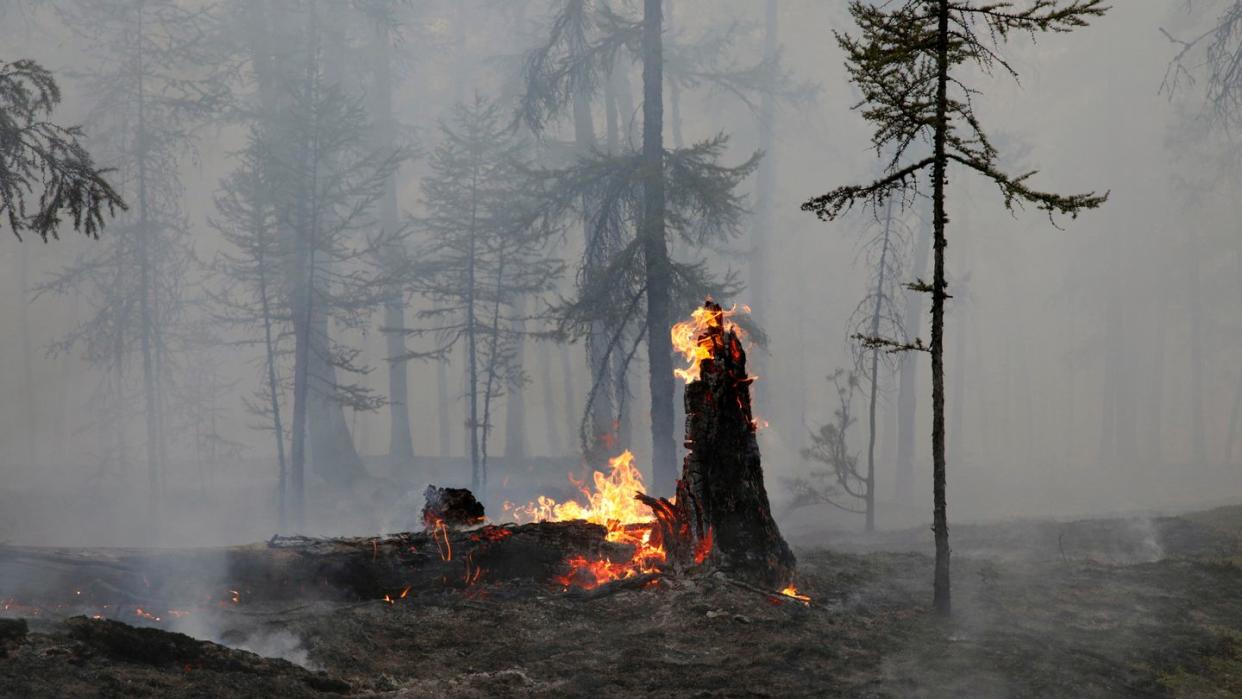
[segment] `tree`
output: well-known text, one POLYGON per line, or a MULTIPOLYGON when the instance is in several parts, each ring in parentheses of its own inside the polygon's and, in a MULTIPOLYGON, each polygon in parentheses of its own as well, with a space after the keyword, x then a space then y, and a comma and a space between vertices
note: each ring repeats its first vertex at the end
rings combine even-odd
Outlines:
MULTIPOLYGON (((704 267, 680 259, 739 233, 731 220, 709 235, 671 236, 682 226, 666 208, 675 204, 668 198, 660 205, 660 187, 686 189, 686 183, 674 184, 669 177, 688 174, 656 163, 656 154, 694 153, 699 160, 707 152, 702 148, 724 136, 685 146, 677 107, 681 90, 699 89, 737 99, 763 119, 771 115, 778 100, 805 101, 815 92, 783 70, 774 37, 758 62, 740 65, 732 58, 742 32, 742 25, 711 26, 701 35, 685 41, 667 31, 658 4, 646 4, 641 18, 627 16, 618 2, 567 0, 556 4, 545 40, 526 55, 524 89, 518 116, 539 135, 560 117, 573 116, 576 163, 566 166, 565 172, 589 173, 599 183, 604 173, 612 171, 610 186, 593 191, 569 182, 583 196, 574 209, 581 218, 584 232, 583 256, 577 277, 577 300, 561 329, 573 328, 574 336, 585 337, 592 381, 580 430, 583 451, 593 460, 626 428, 627 371, 634 351, 657 323, 665 324, 660 336, 668 334, 671 308, 698 305, 702 297, 675 278, 695 266, 695 276, 718 293, 736 284, 710 284, 704 267), (626 77, 626 57, 644 66, 643 145, 634 150, 628 124, 634 111, 626 77), (635 150, 648 155, 642 173, 664 173, 664 186, 652 179, 646 189, 636 189, 646 204, 629 219, 617 204, 634 192, 624 188, 639 184, 625 168, 637 163, 630 157, 635 150), (638 283, 636 301, 619 286, 607 302, 602 294, 587 302, 603 285, 618 282, 617 262, 625 260, 638 283), (663 148, 663 90, 666 79, 671 92, 673 149, 663 148), (607 133, 606 148, 599 148, 590 105, 603 97, 607 133), (631 256, 630 241, 643 241, 631 256), (632 322, 645 310, 644 323, 632 322), (634 309, 618 315, 617 309, 634 309)), ((653 428, 655 487, 671 489, 677 472, 672 379, 653 367, 653 428)), ((744 214, 728 177, 718 176, 713 183, 729 187, 716 199, 704 198, 705 205, 729 216, 744 214)), ((757 157, 734 169, 707 162, 722 174, 748 173, 760 163, 757 157)), ((647 351, 664 355, 663 339, 655 339, 656 348, 647 351)), ((723 150, 711 145, 713 159, 723 150)))
POLYGON ((1076 217, 1079 212, 1100 206, 1108 196, 1091 193, 1064 195, 1033 189, 1027 184, 1034 171, 1011 176, 997 166, 999 154, 984 131, 973 107, 974 90, 965 85, 964 69, 974 66, 986 72, 998 66, 1013 77, 1017 73, 997 51, 1013 32, 1068 32, 1107 12, 1102 0, 1033 0, 1020 9, 1012 2, 973 3, 944 0, 908 0, 877 6, 852 0, 849 11, 861 30, 858 37, 838 33, 837 40, 845 52, 847 72, 863 94, 862 114, 874 126, 873 143, 879 156, 885 157, 886 175, 868 184, 843 186, 805 202, 801 208, 829 221, 860 203, 877 208, 893 195, 907 197, 918 192, 917 177, 930 170, 933 212, 933 282, 915 281, 913 287, 932 295, 931 341, 927 347, 872 337, 874 343, 897 349, 925 349, 931 353, 932 376, 934 528, 936 548, 934 606, 941 615, 950 613, 949 551, 945 493, 945 438, 943 348, 943 326, 947 288, 945 267, 947 170, 951 164, 982 176, 997 186, 1008 209, 1028 203, 1052 217, 1058 214, 1076 217), (920 140, 932 143, 932 153, 923 157, 913 147, 920 140))
POLYGON ((90 318, 56 344, 59 350, 82 345, 90 361, 116 371, 118 392, 125 393, 122 375, 134 355, 140 363, 142 412, 144 419, 149 502, 156 515, 165 485, 170 415, 164 404, 173 385, 178 355, 186 351, 186 295, 193 261, 189 243, 189 225, 181 204, 184 195, 179 170, 181 159, 195 150, 197 129, 220 115, 230 97, 227 83, 214 67, 214 15, 166 2, 116 4, 99 0, 76 0, 57 8, 59 15, 88 45, 93 64, 79 76, 85 92, 91 99, 91 121, 103 127, 93 139, 97 149, 115 167, 118 186, 135 202, 132 211, 112 227, 104 250, 91 251, 38 288, 40 292, 87 294, 94 307, 90 318))
POLYGON ((289 511, 293 527, 304 524, 306 463, 333 488, 346 487, 366 475, 343 410, 368 411, 380 408, 385 401, 356 379, 371 372, 358 349, 338 340, 334 333, 367 328, 373 312, 391 297, 393 286, 409 270, 377 264, 408 234, 406 228, 387 230, 377 221, 377 210, 395 170, 410 154, 403 148, 376 147, 368 112, 345 78, 345 5, 310 2, 240 4, 237 17, 257 88, 256 100, 243 113, 263 142, 263 193, 275 215, 278 237, 286 241, 284 273, 293 342, 292 401, 289 459, 289 511))
POLYGON ((811 447, 802 451, 803 456, 826 465, 827 469, 811 470, 806 477, 792 479, 788 485, 793 494, 791 507, 825 504, 853 514, 863 514, 866 518, 868 533, 874 529, 874 466, 871 462, 864 472, 860 467, 858 456, 849 449, 847 437, 848 429, 857 422, 852 411, 853 398, 861 388, 860 374, 839 369, 828 377, 837 393, 837 406, 834 410, 835 421, 823 424, 817 433, 811 433, 811 447))
MULTIPOLYGON (((359 6, 371 30, 369 45, 369 66, 373 83, 370 90, 370 104, 376 149, 400 150, 397 121, 393 113, 393 93, 396 88, 394 47, 401 39, 401 23, 398 11, 401 0, 368 0, 359 6)), ((405 345, 405 294, 400 284, 394 284, 384 305, 382 330, 386 342, 388 377, 388 406, 390 422, 388 457, 393 467, 409 469, 413 463, 414 453, 410 422, 407 349, 405 345)), ((380 201, 379 223, 382 230, 391 233, 401 229, 395 171, 386 184, 384 195, 380 201)), ((390 250, 397 259, 404 258, 403 249, 390 250)), ((381 262, 389 260, 389 254, 381 262)))
POLYGON ((266 158, 261 137, 252 133, 237 170, 224 180, 215 199, 216 214, 208 222, 231 248, 217 254, 211 265, 219 284, 217 289, 207 291, 215 319, 244 332, 239 344, 261 346, 261 386, 246 403, 248 411, 263 421, 256 427, 273 432, 277 459, 277 515, 279 531, 287 531, 289 467, 285 449, 287 431, 282 414, 282 396, 287 382, 282 374, 281 359, 289 353, 283 348, 292 332, 291 305, 283 275, 283 267, 288 264, 289 246, 281 242, 278 223, 262 170, 266 158))
MULTIPOLYGON (((1187 135, 1204 136, 1196 131, 1221 131, 1231 140, 1242 116, 1242 0, 1227 0, 1216 5, 1223 7, 1204 32, 1189 40, 1178 39, 1162 28, 1162 33, 1179 48, 1169 64, 1161 89, 1172 98, 1185 83, 1193 84, 1203 79, 1202 98, 1205 129, 1185 129, 1187 135)), ((1185 235, 1185 260, 1186 300, 1190 310, 1190 326, 1189 331, 1191 368, 1192 434, 1195 462, 1201 464, 1207 461, 1203 419, 1203 397, 1204 367, 1202 335, 1203 318, 1199 258, 1201 252, 1198 232, 1191 228, 1185 235)), ((1242 400, 1242 379, 1238 381, 1233 397, 1223 455, 1226 463, 1231 460, 1242 400)), ((1236 169, 1236 154, 1231 153, 1223 157, 1225 169, 1236 169)), ((1201 188, 1178 183, 1188 196, 1194 197, 1201 188)), ((1235 248, 1235 256, 1242 261, 1242 248, 1235 248)))
POLYGON ((418 261, 411 285, 433 305, 417 314, 424 325, 407 331, 413 335, 434 337, 434 348, 415 356, 441 357, 459 346, 464 346, 466 363, 466 425, 472 469, 472 489, 481 496, 487 488, 488 441, 492 431, 491 416, 494 404, 511 382, 523 380, 515 357, 522 334, 520 299, 548 291, 562 269, 549 253, 548 244, 558 231, 540 212, 541 193, 534 188, 540 181, 529 175, 528 144, 503 126, 499 106, 477 96, 473 103, 455 107, 451 119, 440 123, 442 141, 430 159, 431 177, 422 182, 427 214, 419 223, 428 238, 415 255, 418 261))
MULTIPOLYGON (((549 217, 574 215, 584 222, 586 244, 575 297, 558 310, 560 332, 569 337, 587 337, 592 358, 592 382, 580 431, 584 452, 591 454, 598 446, 596 423, 606 423, 609 433, 624 422, 625 377, 632 358, 647 339, 652 421, 654 492, 672 493, 677 473, 673 399, 675 393, 670 332, 673 306, 693 308, 707 295, 723 298, 739 289, 733 274, 715 280, 702 262, 675 260, 669 249, 672 236, 690 251, 739 236, 746 211, 737 187, 758 166, 759 154, 732 168, 719 163, 729 139, 722 134, 683 148, 664 149, 662 136, 664 59, 660 3, 647 2, 641 19, 627 18, 601 2, 595 12, 563 24, 577 28, 567 50, 554 60, 535 53, 528 75, 544 75, 542 81, 529 82, 522 117, 535 128, 561 112, 581 92, 604 87, 609 127, 609 149, 578 153, 574 163, 548 173, 549 217), (642 146, 636 149, 621 142, 618 114, 624 91, 618 89, 617 55, 625 50, 642 64, 644 85, 642 146), (616 416, 596 412, 598 405, 605 404, 615 396, 616 416)), ((704 63, 679 62, 694 69, 692 85, 709 84, 720 77, 704 69, 704 63)), ((565 5, 581 12, 583 3, 565 5)))
POLYGON ((867 338, 888 337, 904 342, 900 311, 897 307, 897 280, 901 273, 902 248, 906 247, 901 222, 895 219, 891 197, 885 204, 883 218, 877 221, 879 230, 865 244, 872 280, 871 289, 855 309, 851 321, 854 331, 852 338, 861 342, 854 343, 856 368, 849 378, 853 384, 860 378, 867 382, 868 400, 868 441, 864 499, 867 531, 873 531, 875 526, 875 500, 874 496, 876 445, 878 432, 877 413, 881 380, 881 370, 894 368, 885 360, 892 356, 876 345, 867 346, 867 338))
POLYGON ((91 154, 79 141, 84 136, 80 127, 61 127, 47 120, 61 100, 60 89, 51 73, 34 61, 20 60, 0 65, 0 216, 18 239, 25 233, 33 233, 45 241, 59 237, 59 227, 67 213, 74 229, 94 239, 105 224, 105 217, 127 208, 121 196, 104 178, 109 170, 95 167, 91 154))

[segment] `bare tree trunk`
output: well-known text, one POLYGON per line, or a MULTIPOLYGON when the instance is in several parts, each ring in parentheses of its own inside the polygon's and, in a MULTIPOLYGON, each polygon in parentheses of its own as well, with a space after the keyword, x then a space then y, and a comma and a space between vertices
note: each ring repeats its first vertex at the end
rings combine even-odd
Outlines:
MULTIPOLYGON (((507 466, 512 469, 514 465, 525 460, 527 453, 527 446, 525 416, 525 392, 523 383, 519 377, 515 377, 507 383, 505 435, 505 445, 504 452, 507 466)), ((512 321, 512 329, 515 335, 515 364, 519 369, 523 368, 526 354, 525 318, 527 299, 523 296, 514 303, 517 317, 512 321)))
POLYGON ((476 288, 477 222, 478 211, 477 174, 472 183, 471 199, 472 203, 467 272, 466 326, 467 352, 467 382, 469 450, 472 470, 472 491, 481 492, 482 484, 482 476, 480 458, 479 412, 478 397, 478 372, 476 302, 475 292, 476 288))
POLYGON ((642 225, 642 243, 645 260, 648 304, 647 323, 648 361, 650 372, 653 478, 654 492, 659 495, 673 494, 677 472, 674 432, 672 349, 670 331, 670 266, 665 235, 665 201, 663 164, 662 49, 662 0, 644 0, 643 31, 642 37, 644 98, 643 108, 644 210, 642 225))
MULTIPOLYGON (((868 463, 866 479, 865 508, 865 529, 868 533, 875 530, 875 454, 878 428, 877 421, 877 413, 879 378, 879 359, 880 348, 871 349, 870 364, 870 382, 868 420, 868 463)), ((892 221, 892 197, 886 201, 885 222, 875 293, 875 303, 870 325, 870 337, 878 337, 880 332, 881 313, 886 292, 885 287, 886 280, 885 275, 889 250, 892 221)))
POLYGON ((1154 331, 1152 366, 1150 370, 1151 386, 1151 394, 1148 401, 1149 411, 1145 433, 1146 441, 1144 455, 1153 468, 1162 468, 1164 462, 1162 433, 1165 362, 1165 347, 1167 343, 1168 325, 1167 321, 1168 311, 1167 299, 1162 296, 1156 300, 1154 331))
MULTIPOLYGON (((1240 376, 1235 389, 1233 402, 1230 414, 1229 422, 1224 450, 1224 459, 1222 463, 1227 464, 1231 463, 1238 429, 1240 415, 1242 415, 1242 376, 1240 376)), ((1238 274, 1238 280, 1242 283, 1242 251, 1235 251, 1235 264, 1238 274)))
POLYGON ((438 433, 438 448, 439 456, 443 458, 451 456, 452 450, 451 420, 449 416, 452 411, 449 410, 448 373, 448 358, 436 361, 436 392, 437 402, 436 409, 438 433))
POLYGON ((930 344, 932 375, 933 426, 932 431, 934 510, 933 524, 935 543, 934 607, 939 614, 948 615, 951 610, 950 575, 950 552, 947 527, 943 344, 944 307, 947 296, 945 267, 946 229, 947 220, 945 196, 947 162, 946 151, 948 98, 949 0, 938 0, 937 63, 936 129, 934 143, 933 203, 934 207, 934 268, 932 298, 932 334, 930 344))
POLYGON ((137 155, 139 291, 139 337, 142 360, 144 405, 146 433, 146 454, 148 469, 148 483, 151 512, 154 519, 158 520, 162 490, 162 465, 159 460, 160 444, 157 415, 155 362, 154 358, 155 346, 152 300, 153 275, 150 239, 152 232, 149 217, 149 203, 147 187, 147 160, 146 147, 144 71, 141 37, 143 33, 141 8, 138 14, 137 34, 139 38, 135 70, 138 77, 137 92, 137 122, 135 135, 137 155))
POLYGON ((543 416, 545 423, 546 455, 558 455, 563 451, 564 447, 561 441, 558 420, 554 409, 555 403, 552 393, 552 378, 550 348, 537 351, 542 395, 543 416))
POLYGON ((22 373, 22 403, 25 407, 22 411, 24 424, 27 464, 28 469, 38 469, 40 438, 36 431, 39 423, 32 363, 32 331, 30 322, 29 303, 27 296, 30 258, 28 245, 19 245, 17 259, 17 293, 19 316, 18 321, 22 347, 21 369, 22 373))
MULTIPOLYGON (((749 251, 748 286, 751 306, 770 317, 776 317, 777 308, 770 306, 768 295, 768 241, 772 239, 774 227, 774 194, 776 174, 775 129, 777 116, 776 99, 770 90, 762 94, 759 117, 759 148, 763 154, 756 176, 754 225, 751 231, 749 251)), ((778 44, 779 13, 777 0, 766 0, 764 7, 764 40, 763 57, 765 62, 776 60, 778 44)), ((761 416, 769 416, 772 407, 771 390, 758 390, 755 395, 758 411, 761 416)), ((763 352, 754 355, 757 374, 762 376, 769 374, 763 352)))
MULTIPOLYGON (((264 332, 265 364, 269 404, 272 415, 278 464, 277 503, 278 531, 285 532, 288 526, 288 471, 284 443, 284 432, 279 397, 280 386, 277 374, 276 361, 276 351, 267 268, 269 263, 264 254, 266 243, 261 241, 257 246, 259 252, 258 265, 259 275, 258 279, 261 310, 264 332)), ((266 224, 256 220, 253 225, 257 234, 266 235, 266 224)))
MULTIPOLYGON (((397 286, 390 290, 383 311, 388 372, 388 406, 390 422, 388 458, 392 467, 407 470, 412 467, 414 455, 410 421, 409 404, 407 348, 405 344, 405 311, 402 290, 397 286)), ((373 46, 373 57, 376 80, 373 109, 376 126, 376 134, 380 147, 393 152, 397 146, 396 126, 392 111, 391 38, 388 26, 382 22, 376 22, 373 46)), ((380 223, 384 233, 393 234, 400 227, 396 187, 396 172, 386 182, 385 193, 380 202, 380 223)))
POLYGON ((1199 467, 1206 465, 1207 460, 1203 408, 1203 375, 1204 371, 1202 290, 1199 266, 1199 249, 1196 229, 1192 226, 1187 230, 1185 243, 1186 249, 1187 298, 1190 324, 1189 335, 1191 370, 1190 388, 1192 453, 1195 465, 1199 467))
POLYGON ((500 387, 497 372, 500 350, 502 293, 506 258, 503 241, 497 251, 498 262, 496 274, 496 282, 495 297, 488 329, 490 336, 490 346, 488 350, 488 362, 486 379, 483 391, 483 410, 481 430, 481 451, 479 487, 474 491, 481 497, 486 495, 488 468, 488 439, 491 432, 491 409, 495 395, 500 387))
MULTIPOLYGON (((897 416, 897 452, 895 489, 896 500, 905 505, 913 504, 914 486, 915 420, 917 409, 918 388, 917 384, 918 362, 916 357, 904 355, 901 359, 898 383, 897 416)), ((917 337, 920 333, 923 309, 921 292, 908 290, 905 295, 905 307, 903 313, 903 322, 908 336, 917 337)), ((931 226, 925 222, 921 227, 916 244, 911 272, 911 278, 919 278, 926 270, 930 248, 931 226)))
POLYGON ((566 424, 566 450, 568 451, 574 440, 573 435, 578 432, 579 416, 575 403, 575 395, 576 395, 572 363, 567 345, 558 343, 558 355, 563 381, 562 385, 566 424))
MULTIPOLYGON (((607 362, 607 345, 611 333, 602 321, 591 322, 586 346, 588 364, 591 374, 590 385, 597 386, 590 408, 589 431, 583 446, 589 459, 601 456, 598 452, 601 446, 608 443, 613 432, 612 417, 613 412, 612 383, 607 362)), ((572 98, 575 144, 580 154, 585 156, 598 146, 594 128, 589 96, 581 91, 576 91, 572 98)), ((597 272, 608 263, 603 254, 593 254, 597 247, 590 221, 590 212, 582 220, 584 242, 587 258, 584 263, 585 284, 589 285, 597 272)))

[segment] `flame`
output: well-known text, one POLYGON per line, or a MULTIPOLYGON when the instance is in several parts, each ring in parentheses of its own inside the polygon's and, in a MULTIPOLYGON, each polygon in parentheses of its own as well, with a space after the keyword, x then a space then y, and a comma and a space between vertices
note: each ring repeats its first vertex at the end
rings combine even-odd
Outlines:
POLYGON ((782 595, 797 600, 801 602, 808 603, 812 600, 810 597, 804 594, 799 593, 795 586, 791 584, 779 592, 782 595))
MULTIPOLYGON (((674 350, 682 355, 688 364, 687 368, 674 370, 674 374, 688 383, 699 379, 701 362, 705 359, 710 359, 717 348, 716 343, 722 340, 720 335, 706 333, 708 329, 722 327, 727 332, 733 330, 740 338, 743 334, 742 330, 728 319, 737 314, 737 305, 717 312, 705 307, 696 308, 691 315, 691 320, 675 323, 671 330, 671 337, 674 350)), ((743 306, 743 312, 749 313, 749 307, 743 306)))
POLYGON ((594 471, 590 487, 579 483, 586 505, 573 500, 561 503, 542 495, 535 502, 523 507, 506 506, 517 521, 563 521, 582 520, 606 527, 608 541, 629 544, 635 548, 635 555, 629 561, 589 560, 579 555, 566 561, 571 571, 557 581, 564 586, 595 587, 608 581, 656 571, 658 565, 665 561, 664 549, 652 542, 654 517, 647 507, 635 499, 635 494, 646 492, 641 473, 634 464, 634 455, 628 450, 609 460, 609 472, 594 471))

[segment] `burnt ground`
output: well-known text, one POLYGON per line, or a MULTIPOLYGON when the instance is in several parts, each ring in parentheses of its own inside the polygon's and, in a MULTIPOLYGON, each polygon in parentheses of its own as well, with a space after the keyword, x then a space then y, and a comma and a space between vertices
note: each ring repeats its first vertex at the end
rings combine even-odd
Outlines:
POLYGON ((391 605, 382 601, 276 609, 247 607, 201 614, 188 629, 221 641, 295 659, 300 665, 159 630, 80 618, 0 624, 0 692, 7 696, 321 696, 340 695, 434 697, 566 696, 1235 696, 1242 695, 1242 507, 1178 517, 961 526, 954 528, 954 618, 945 622, 928 613, 932 567, 925 530, 833 538, 833 550, 799 546, 799 587, 815 599, 812 606, 772 597, 713 576, 584 600, 551 589, 478 587, 462 592, 416 593, 391 605))

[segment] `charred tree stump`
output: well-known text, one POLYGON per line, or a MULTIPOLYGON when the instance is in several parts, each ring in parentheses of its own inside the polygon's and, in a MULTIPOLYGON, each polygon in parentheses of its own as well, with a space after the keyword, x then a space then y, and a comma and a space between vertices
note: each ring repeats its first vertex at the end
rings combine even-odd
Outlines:
POLYGON ((690 450, 684 461, 675 501, 638 496, 656 512, 659 536, 672 566, 684 569, 705 563, 770 590, 781 590, 792 583, 796 561, 772 517, 764 482, 749 389, 753 379, 746 374, 746 356, 735 328, 727 326, 722 307, 710 301, 705 302, 706 326, 697 339, 700 359, 698 378, 685 385, 685 446, 690 450))

